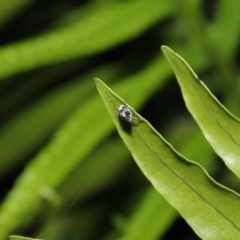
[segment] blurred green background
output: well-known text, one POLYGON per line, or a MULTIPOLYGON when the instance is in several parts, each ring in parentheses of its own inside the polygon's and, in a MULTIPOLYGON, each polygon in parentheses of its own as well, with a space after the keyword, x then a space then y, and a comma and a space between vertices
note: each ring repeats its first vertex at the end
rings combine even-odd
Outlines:
POLYGON ((40 238, 47 239, 107 239, 199 239, 186 223, 149 184, 134 162, 130 154, 118 136, 98 94, 94 86, 93 77, 98 77, 104 81, 118 93, 145 118, 183 155, 202 164, 216 180, 238 191, 238 180, 229 172, 221 161, 213 152, 185 107, 179 88, 170 67, 160 51, 160 45, 167 45, 182 56, 223 104, 236 116, 240 117, 240 76, 239 72, 240 2, 236 0, 140 0, 87 0, 83 1, 71 0, 50 0, 46 1, 22 0, 1 0, 0 5, 0 98, 0 172, 1 190, 0 223, 7 224, 0 238, 5 239, 5 234, 17 234, 32 237, 36 237, 47 230, 40 238), (137 94, 139 89, 143 89, 144 94, 137 94), (34 191, 34 200, 29 197, 34 191))

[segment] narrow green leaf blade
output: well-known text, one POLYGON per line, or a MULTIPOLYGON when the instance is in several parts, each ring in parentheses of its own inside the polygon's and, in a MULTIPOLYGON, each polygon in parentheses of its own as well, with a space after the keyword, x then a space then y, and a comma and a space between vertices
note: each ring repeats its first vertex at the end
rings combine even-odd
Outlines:
POLYGON ((13 235, 12 235, 8 237, 10 238, 8 239, 13 240, 42 240, 44 239, 30 238, 21 236, 13 235))
POLYGON ((124 240, 129 239, 133 240, 146 239, 151 240, 160 239, 166 232, 178 215, 175 209, 170 206, 162 196, 160 196, 158 192, 151 186, 147 190, 142 197, 140 202, 136 209, 128 221, 124 230, 123 236, 118 240, 124 240), (158 210, 161 209, 161 211, 158 210))
POLYGON ((239 26, 240 22, 239 13, 240 2, 233 0, 226 1, 220 1, 217 7, 216 11, 216 15, 213 22, 208 25, 208 32, 210 40, 212 40, 215 47, 220 54, 224 57, 226 62, 230 60, 235 56, 235 52, 239 44, 239 38, 240 30, 239 26), (221 39, 221 41, 218 40, 221 39))
MULTIPOLYGON (((0 240, 3 240, 17 228, 26 225, 39 210, 42 202, 42 198, 52 200, 48 190, 52 191, 63 182, 70 173, 97 145, 101 141, 112 131, 113 127, 110 119, 105 120, 106 112, 104 107, 99 100, 99 95, 94 95, 87 100, 84 104, 80 103, 76 109, 59 128, 54 135, 49 143, 34 157, 16 181, 13 187, 0 206, 0 240)), ((160 58, 156 60, 139 72, 130 76, 126 79, 114 85, 118 91, 122 92, 128 99, 132 99, 135 106, 140 107, 156 90, 160 88, 170 73, 170 68, 166 61, 160 58), (133 91, 144 97, 133 99, 133 91), (139 89, 135 89, 136 84, 138 84, 139 89)))
POLYGON ((240 236, 240 221, 239 216, 240 212, 239 207, 240 202, 239 195, 232 191, 218 184, 211 179, 201 166, 185 159, 174 150, 171 145, 164 140, 162 136, 157 133, 149 123, 140 116, 132 109, 135 116, 141 119, 141 121, 134 120, 133 124, 124 123, 119 119, 116 108, 124 102, 99 79, 95 79, 96 86, 110 114, 112 119, 115 124, 120 135, 132 154, 136 162, 142 171, 154 186, 166 199, 171 205, 175 207, 199 236, 204 239, 238 239, 240 236))
POLYGON ((141 1, 130 1, 110 2, 107 4, 98 4, 91 8, 94 9, 83 18, 65 27, 56 29, 47 33, 38 36, 14 43, 12 43, 0 48, 0 78, 6 77, 13 74, 43 66, 79 57, 87 56, 98 53, 122 43, 139 35, 155 23, 170 15, 174 11, 168 1, 161 1, 161 5, 158 0, 143 0, 141 1))
POLYGON ((162 49, 164 54, 172 66, 182 91, 183 97, 188 109, 198 124, 209 142, 215 151, 223 160, 228 167, 240 178, 240 121, 228 111, 213 95, 193 71, 190 67, 180 56, 173 52, 170 48, 163 46, 162 49))

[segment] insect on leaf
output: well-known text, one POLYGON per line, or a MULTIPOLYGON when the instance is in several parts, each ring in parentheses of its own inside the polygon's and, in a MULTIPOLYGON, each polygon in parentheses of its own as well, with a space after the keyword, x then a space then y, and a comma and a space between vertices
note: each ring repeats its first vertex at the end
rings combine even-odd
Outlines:
POLYGON ((176 152, 173 148, 151 125, 132 109, 133 115, 141 119, 137 125, 133 124, 127 123, 132 131, 127 131, 118 116, 117 107, 124 103, 119 97, 99 79, 95 79, 96 86, 113 121, 117 129, 119 134, 130 151, 137 164, 143 173, 152 184, 165 198, 173 207, 175 207, 182 216, 199 236, 204 239, 240 239, 240 199, 238 194, 231 190, 215 182, 200 165, 186 159, 176 152))

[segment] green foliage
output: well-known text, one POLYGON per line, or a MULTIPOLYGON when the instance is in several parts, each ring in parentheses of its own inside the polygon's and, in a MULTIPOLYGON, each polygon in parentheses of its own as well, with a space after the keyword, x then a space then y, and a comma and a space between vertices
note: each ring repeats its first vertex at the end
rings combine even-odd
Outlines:
POLYGON ((189 110, 199 125, 207 140, 211 144, 215 151, 223 160, 230 169, 240 178, 240 163, 239 159, 240 153, 239 145, 240 141, 240 121, 227 110, 211 93, 203 83, 182 58, 176 54, 174 54, 168 47, 162 47, 163 52, 171 64, 181 87, 184 99, 189 110))
POLYGON ((43 239, 38 239, 34 238, 36 239, 25 237, 20 236, 12 235, 8 237, 10 238, 8 239, 13 240, 41 240, 43 239))
MULTIPOLYGON (((99 79, 95 79, 97 88, 110 114, 113 121, 117 128, 119 134, 125 143, 139 167, 152 184, 166 199, 170 204, 176 208, 189 224, 202 239, 238 239, 240 236, 239 208, 240 196, 234 192, 220 185, 211 178, 201 166, 184 158, 159 134, 156 131, 148 122, 131 109, 135 118, 132 124, 121 122, 116 111, 117 106, 125 103, 99 79)), ((238 134, 234 135, 231 128, 235 125, 240 124, 237 119, 227 112, 201 82, 186 62, 168 48, 163 46, 164 53, 173 67, 183 91, 182 91, 189 109, 193 114, 207 137, 211 135, 209 142, 213 145, 216 152, 220 151, 223 158, 230 160, 229 156, 234 154, 232 149, 236 148, 237 140, 234 141, 234 137, 238 138, 238 134), (224 130, 231 138, 218 137, 224 130), (226 144, 231 149, 223 151, 226 144), (210 140, 220 138, 220 142, 210 140)), ((238 173, 238 164, 239 158, 235 157, 235 159, 232 169, 238 173)), ((235 126, 237 130, 240 126, 235 126)))
MULTIPOLYGON (((238 175, 237 146, 233 147, 231 141, 238 140, 238 121, 210 96, 204 86, 195 80, 194 84, 203 86, 197 94, 204 94, 204 108, 197 102, 198 109, 185 99, 197 101, 196 93, 186 86, 181 71, 176 73, 188 108, 201 128, 202 133, 186 111, 169 64, 159 50, 160 45, 168 45, 186 59, 211 90, 231 112, 239 116, 240 85, 237 65, 239 46, 239 2, 234 0, 226 1, 220 0, 214 5, 202 1, 176 0, 130 0, 80 1, 52 0, 45 2, 29 0, 10 0, 0 3, 0 26, 1 30, 0 63, 0 175, 1 187, 0 224, 0 240, 5 240, 10 234, 12 239, 22 239, 15 235, 46 239, 150 239, 194 239, 198 238, 188 225, 192 226, 199 236, 203 226, 217 226, 233 235, 236 231, 226 218, 238 223, 233 215, 239 212, 235 209, 238 199, 238 195, 216 183, 199 165, 185 160, 172 149, 145 120, 135 127, 142 133, 151 132, 150 138, 157 138, 168 150, 166 154, 174 155, 173 164, 168 174, 174 169, 195 184, 198 191, 212 191, 206 196, 201 197, 188 187, 186 180, 181 188, 182 195, 177 192, 174 182, 183 182, 179 177, 171 178, 163 173, 167 167, 158 167, 164 163, 158 160, 160 165, 152 170, 160 172, 162 194, 166 200, 151 186, 133 162, 127 149, 115 133, 113 124, 94 86, 93 77, 99 77, 130 105, 139 111, 180 153, 190 159, 195 160, 207 169, 212 177, 228 187, 238 191, 239 182, 229 170, 238 175), (185 205, 190 194, 195 194, 197 207, 184 210, 178 210, 179 203, 185 205), (203 133, 229 168, 223 166, 203 137, 203 133), (209 202, 224 211, 220 217, 209 206, 209 202), (207 211, 213 213, 205 222, 199 217, 207 211), (220 118, 224 122, 219 122, 218 130, 210 126, 220 118), (186 220, 187 225, 171 205, 175 207, 186 220), (167 186, 173 190, 166 196, 167 186), (175 231, 180 224, 182 232, 175 231), (196 213, 201 204, 205 206, 196 213), (214 195, 219 195, 216 203, 214 195), (182 201, 183 191, 186 198, 182 201), (179 196, 172 200, 175 193, 179 196), (194 219, 202 223, 193 223, 194 219), (230 151, 232 156, 225 156, 230 151), (194 169, 189 172, 188 167, 194 169)), ((174 69, 182 60, 165 47, 164 52, 174 69)), ((118 125, 116 106, 122 102, 113 94, 115 104, 111 110, 118 125)), ((141 140, 137 137, 133 140, 137 142, 141 140)), ((139 150, 144 151, 144 146, 139 150)))

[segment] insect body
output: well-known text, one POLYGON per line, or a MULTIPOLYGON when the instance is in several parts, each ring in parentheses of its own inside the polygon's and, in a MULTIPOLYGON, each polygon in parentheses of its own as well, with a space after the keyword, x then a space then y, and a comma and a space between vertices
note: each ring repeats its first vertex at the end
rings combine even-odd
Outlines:
POLYGON ((119 117, 124 121, 129 122, 127 123, 132 123, 132 120, 135 119, 139 119, 135 117, 133 117, 133 114, 131 110, 127 104, 124 105, 121 105, 117 108, 119 117))

